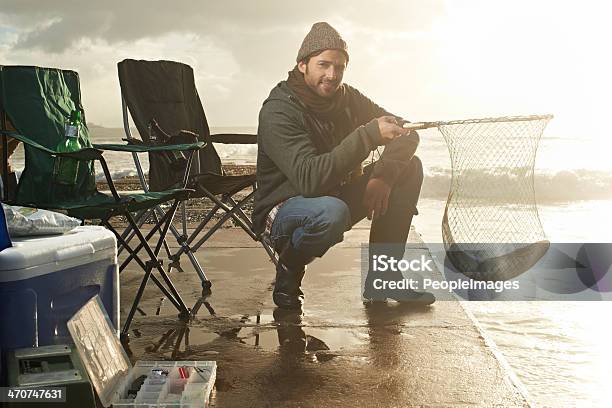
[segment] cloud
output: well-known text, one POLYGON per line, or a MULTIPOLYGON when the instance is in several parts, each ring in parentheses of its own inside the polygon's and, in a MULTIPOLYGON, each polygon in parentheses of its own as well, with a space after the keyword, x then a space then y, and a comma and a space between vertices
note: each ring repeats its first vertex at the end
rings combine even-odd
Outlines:
POLYGON ((124 58, 177 60, 194 66, 196 82, 212 124, 254 124, 262 101, 273 86, 284 78, 295 62, 295 55, 304 36, 315 21, 328 21, 340 31, 349 44, 353 73, 353 61, 385 60, 399 43, 396 32, 406 33, 421 30, 429 25, 442 8, 442 1, 432 1, 423 6, 421 1, 397 2, 389 0, 374 3, 344 0, 334 1, 313 0, 303 3, 264 0, 253 2, 234 1, 206 2, 192 0, 172 2, 155 0, 143 1, 112 0, 87 3, 71 0, 44 2, 33 0, 5 0, 0 11, 0 57, 4 64, 25 64, 76 69, 81 75, 83 98, 90 119, 106 125, 120 123, 119 110, 108 101, 120 101, 116 75, 116 63, 124 58))
POLYGON ((481 0, 382 1, 350 0, 294 2, 262 0, 254 1, 211 1, 107 0, 102 2, 15 0, 3 0, 0 10, 0 61, 4 64, 50 66, 77 70, 81 77, 81 89, 89 120, 108 126, 121 126, 120 98, 116 70, 116 63, 126 58, 155 60, 164 59, 185 62, 194 68, 198 90, 212 126, 255 125, 261 104, 272 87, 285 77, 295 63, 295 57, 302 40, 315 21, 329 21, 347 41, 351 59, 344 79, 389 110, 413 120, 432 120, 545 112, 557 115, 546 131, 571 134, 604 134, 600 118, 605 117, 612 86, 609 73, 612 69, 612 58, 605 51, 611 28, 606 19, 612 6, 599 0, 589 0, 580 8, 571 2, 517 0, 508 4, 481 0))
POLYGON ((320 20, 345 20, 358 27, 395 30, 407 27, 416 27, 428 24, 432 16, 440 12, 441 2, 429 2, 422 8, 419 1, 405 2, 381 1, 372 6, 369 2, 311 0, 307 3, 301 3, 263 0, 255 2, 229 1, 217 2, 185 1, 172 2, 155 0, 143 1, 121 1, 113 0, 89 3, 85 7, 82 2, 72 0, 45 2, 33 0, 3 1, 0 20, 7 25, 21 27, 21 35, 14 47, 26 49, 38 48, 50 52, 61 52, 83 38, 94 40, 103 40, 111 44, 133 41, 148 37, 158 37, 170 33, 192 33, 212 36, 223 42, 231 43, 239 38, 247 39, 254 35, 263 38, 303 35, 312 22, 320 20))

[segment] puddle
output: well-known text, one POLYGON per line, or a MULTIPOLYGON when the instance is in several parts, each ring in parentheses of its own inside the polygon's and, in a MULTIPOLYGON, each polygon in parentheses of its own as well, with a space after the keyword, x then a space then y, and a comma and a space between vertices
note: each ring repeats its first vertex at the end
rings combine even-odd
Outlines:
POLYGON ((324 343, 330 350, 335 351, 349 349, 364 345, 368 340, 368 334, 354 329, 340 328, 305 328, 304 330, 307 336, 311 336, 316 339, 324 343))
POLYGON ((143 348, 147 353, 159 353, 175 359, 184 355, 191 353, 192 346, 198 347, 213 342, 219 338, 218 334, 199 328, 182 326, 169 329, 160 336, 159 335, 151 339, 151 343, 143 348))
POLYGON ((197 327, 190 327, 188 333, 186 333, 185 339, 188 345, 195 346, 204 345, 218 339, 219 335, 213 332, 203 330, 197 327))
POLYGON ((224 342, 240 343, 255 350, 305 357, 322 363, 337 357, 339 352, 357 348, 368 342, 367 328, 335 327, 310 327, 306 319, 299 314, 275 311, 277 318, 272 314, 249 315, 245 314, 232 315, 226 318, 218 317, 209 322, 199 321, 193 325, 180 325, 158 330, 156 335, 138 333, 140 339, 149 338, 148 343, 144 348, 146 352, 162 354, 173 359, 186 358, 194 353, 199 354, 215 349, 224 342))
POLYGON ((358 330, 342 328, 312 328, 307 326, 291 325, 280 325, 272 329, 267 328, 263 330, 256 328, 246 328, 242 330, 239 336, 244 343, 267 351, 273 352, 278 351, 280 344, 286 342, 295 342, 304 343, 307 351, 311 352, 322 351, 338 351, 357 347, 368 341, 367 333, 360 333, 358 330))
POLYGON ((262 349, 266 351, 274 351, 278 350, 279 346, 279 342, 278 335, 276 330, 271 329, 269 330, 259 331, 258 333, 254 333, 253 330, 250 330, 250 334, 244 339, 245 344, 249 345, 262 349))
POLYGON ((308 352, 327 351, 336 351, 358 347, 368 341, 367 331, 359 329, 327 327, 310 327, 306 318, 302 315, 291 312, 276 309, 273 314, 261 314, 252 316, 244 315, 236 315, 230 316, 231 320, 238 321, 247 326, 241 328, 235 336, 243 343, 266 351, 275 352, 285 343, 297 343, 298 349, 305 348, 308 352))
POLYGON ((229 319, 241 322, 246 325, 270 325, 275 323, 275 320, 272 314, 245 315, 236 314, 229 316, 229 319))

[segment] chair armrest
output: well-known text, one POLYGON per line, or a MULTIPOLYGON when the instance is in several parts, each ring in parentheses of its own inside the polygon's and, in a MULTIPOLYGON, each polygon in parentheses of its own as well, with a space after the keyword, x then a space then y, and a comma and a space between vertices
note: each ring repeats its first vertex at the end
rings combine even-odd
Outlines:
POLYGON ((215 134, 210 136, 210 140, 215 143, 232 144, 257 144, 257 135, 251 134, 215 134))
POLYGON ((84 148, 77 151, 71 152, 61 152, 55 153, 55 156, 63 156, 72 158, 83 161, 98 160, 102 160, 102 151, 98 149, 94 148, 84 148))
POLYGON ((37 149, 45 152, 53 156, 63 156, 85 161, 102 159, 102 151, 98 149, 88 147, 72 152, 59 152, 41 145, 35 141, 23 135, 21 135, 15 132, 4 131, 0 131, 1 134, 11 137, 37 149))
POLYGON ((207 144, 204 142, 197 142, 195 143, 187 144, 165 145, 157 145, 153 146, 144 144, 94 144, 93 146, 97 149, 115 151, 137 153, 153 152, 174 151, 193 151, 202 149, 207 144))

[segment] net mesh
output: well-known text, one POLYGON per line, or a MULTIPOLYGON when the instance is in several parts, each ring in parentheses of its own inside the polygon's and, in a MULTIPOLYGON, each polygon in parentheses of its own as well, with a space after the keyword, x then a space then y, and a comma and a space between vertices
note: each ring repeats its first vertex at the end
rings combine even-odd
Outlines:
POLYGON ((449 258, 460 272, 472 278, 482 280, 506 280, 516 276, 533 266, 549 248, 537 211, 533 179, 535 160, 538 144, 543 131, 552 116, 526 116, 479 119, 435 123, 446 141, 450 154, 452 166, 452 180, 442 224, 443 241, 449 258))

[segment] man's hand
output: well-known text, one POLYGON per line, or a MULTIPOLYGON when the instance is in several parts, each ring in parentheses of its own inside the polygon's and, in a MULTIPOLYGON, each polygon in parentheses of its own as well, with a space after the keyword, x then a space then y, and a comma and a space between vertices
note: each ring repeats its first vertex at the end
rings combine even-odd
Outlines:
POLYGON ((380 178, 373 178, 368 181, 363 198, 363 203, 367 210, 367 218, 370 220, 374 219, 385 214, 387 210, 391 187, 380 178))
POLYGON ((383 116, 378 118, 377 119, 380 133, 383 140, 383 145, 389 142, 397 137, 408 134, 410 131, 409 129, 405 129, 399 126, 394 116, 383 116))

